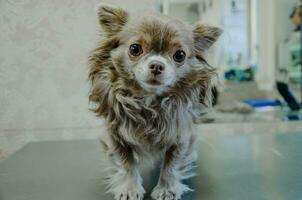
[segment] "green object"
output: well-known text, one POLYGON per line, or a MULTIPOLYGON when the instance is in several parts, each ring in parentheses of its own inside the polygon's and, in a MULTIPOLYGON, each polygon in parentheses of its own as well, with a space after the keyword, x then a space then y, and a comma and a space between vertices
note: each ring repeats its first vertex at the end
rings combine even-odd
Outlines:
POLYGON ((296 43, 294 42, 290 42, 288 47, 290 51, 291 59, 291 63, 289 71, 289 77, 291 81, 299 83, 299 82, 302 83, 301 76, 302 78, 301 71, 301 42, 296 43))

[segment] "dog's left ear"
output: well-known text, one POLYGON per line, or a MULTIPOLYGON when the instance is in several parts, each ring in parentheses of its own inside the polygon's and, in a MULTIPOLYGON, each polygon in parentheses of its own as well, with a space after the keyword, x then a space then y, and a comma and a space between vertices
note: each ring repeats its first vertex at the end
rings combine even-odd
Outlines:
POLYGON ((101 26, 106 33, 110 35, 117 33, 122 30, 122 27, 126 24, 128 19, 128 15, 127 11, 123 10, 124 9, 114 7, 110 5, 102 4, 101 4, 98 9, 98 16, 99 22, 101 26))
POLYGON ((193 32, 193 36, 196 50, 200 51, 204 51, 208 49, 216 42, 219 37, 223 32, 223 30, 217 27, 210 26, 202 24, 196 24, 194 27, 193 32))

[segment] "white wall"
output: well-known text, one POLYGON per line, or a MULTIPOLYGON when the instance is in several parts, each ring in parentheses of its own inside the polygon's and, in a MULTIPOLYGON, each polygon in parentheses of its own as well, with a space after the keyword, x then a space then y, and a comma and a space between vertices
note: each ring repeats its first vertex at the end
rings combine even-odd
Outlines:
MULTIPOLYGON (((222 17, 224 10, 224 6, 226 5, 226 1, 224 0, 223 1, 219 0, 212 0, 212 7, 209 6, 209 1, 207 0, 200 0, 199 9, 201 13, 201 22, 212 26, 216 26, 222 28, 222 17), (206 6, 207 4, 207 11, 204 13, 202 12, 203 8, 203 4, 204 2, 206 6)), ((222 36, 220 38, 214 45, 214 46, 210 48, 207 52, 207 60, 209 64, 215 67, 219 68, 223 61, 222 58, 224 49, 223 44, 223 40, 227 37, 228 33, 224 32, 222 36)))
POLYGON ((294 27, 291 23, 289 19, 289 15, 292 10, 292 7, 296 0, 257 0, 257 8, 258 38, 258 65, 258 71, 256 75, 256 78, 259 88, 265 90, 273 90, 276 80, 276 71, 278 64, 278 56, 277 48, 279 43, 287 38, 291 33, 294 27))
POLYGON ((292 24, 289 18, 289 16, 293 8, 293 6, 297 0, 275 0, 275 8, 276 12, 275 14, 276 20, 275 27, 276 39, 275 37, 276 43, 282 42, 287 39, 294 29, 295 26, 292 24))
POLYGON ((259 0, 258 7, 258 36, 259 34, 258 41, 258 67, 256 76, 256 80, 258 84, 259 89, 264 90, 270 90, 274 89, 275 81, 276 55, 275 54, 276 49, 275 48, 275 36, 276 38, 275 29, 276 16, 275 5, 275 0, 269 0, 263 1, 259 0))
MULTIPOLYGON (((88 52, 93 48, 98 37, 99 28, 96 17, 96 5, 101 2, 97 0, 47 0, 39 1, 35 0, 13 1, 4 0, 0 2, 0 101, 0 134, 5 130, 54 129, 77 127, 90 127, 99 123, 92 113, 88 111, 88 94, 89 88, 86 80, 87 76, 87 62, 88 52)), ((157 6, 157 0, 108 0, 106 1, 135 11, 155 10, 157 6)))

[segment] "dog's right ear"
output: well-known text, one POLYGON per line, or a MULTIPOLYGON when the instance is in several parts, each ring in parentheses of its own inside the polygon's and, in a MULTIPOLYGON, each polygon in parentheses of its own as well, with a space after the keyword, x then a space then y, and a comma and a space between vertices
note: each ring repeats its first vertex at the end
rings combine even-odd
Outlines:
POLYGON ((110 5, 101 4, 98 8, 98 16, 99 22, 101 26, 106 33, 110 35, 115 34, 122 30, 122 28, 126 23, 128 19, 128 13, 124 10, 123 9, 114 7, 110 5))
POLYGON ((223 30, 217 27, 210 26, 199 23, 197 24, 196 24, 193 30, 193 34, 195 45, 196 50, 204 52, 202 51, 204 51, 210 48, 217 40, 223 32, 223 30))

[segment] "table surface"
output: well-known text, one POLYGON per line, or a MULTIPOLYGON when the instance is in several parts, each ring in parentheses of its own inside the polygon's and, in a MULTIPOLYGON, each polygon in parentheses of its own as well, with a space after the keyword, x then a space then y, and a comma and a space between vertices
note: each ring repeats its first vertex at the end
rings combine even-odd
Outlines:
MULTIPOLYGON (((293 133, 259 134, 237 134, 233 135, 201 134, 198 146, 199 157, 196 170, 199 175, 185 182, 196 191, 183 196, 182 200, 302 200, 302 131, 293 133)), ((106 194, 102 179, 104 173, 102 169, 102 159, 98 142, 94 140, 81 140, 77 141, 54 141, 30 143, 7 159, 0 163, 0 200, 108 200, 113 199, 110 194, 106 194)), ((159 172, 156 167, 152 170, 147 170, 143 173, 145 189, 149 192, 155 186, 159 172)), ((144 199, 150 199, 148 192, 144 199)))

